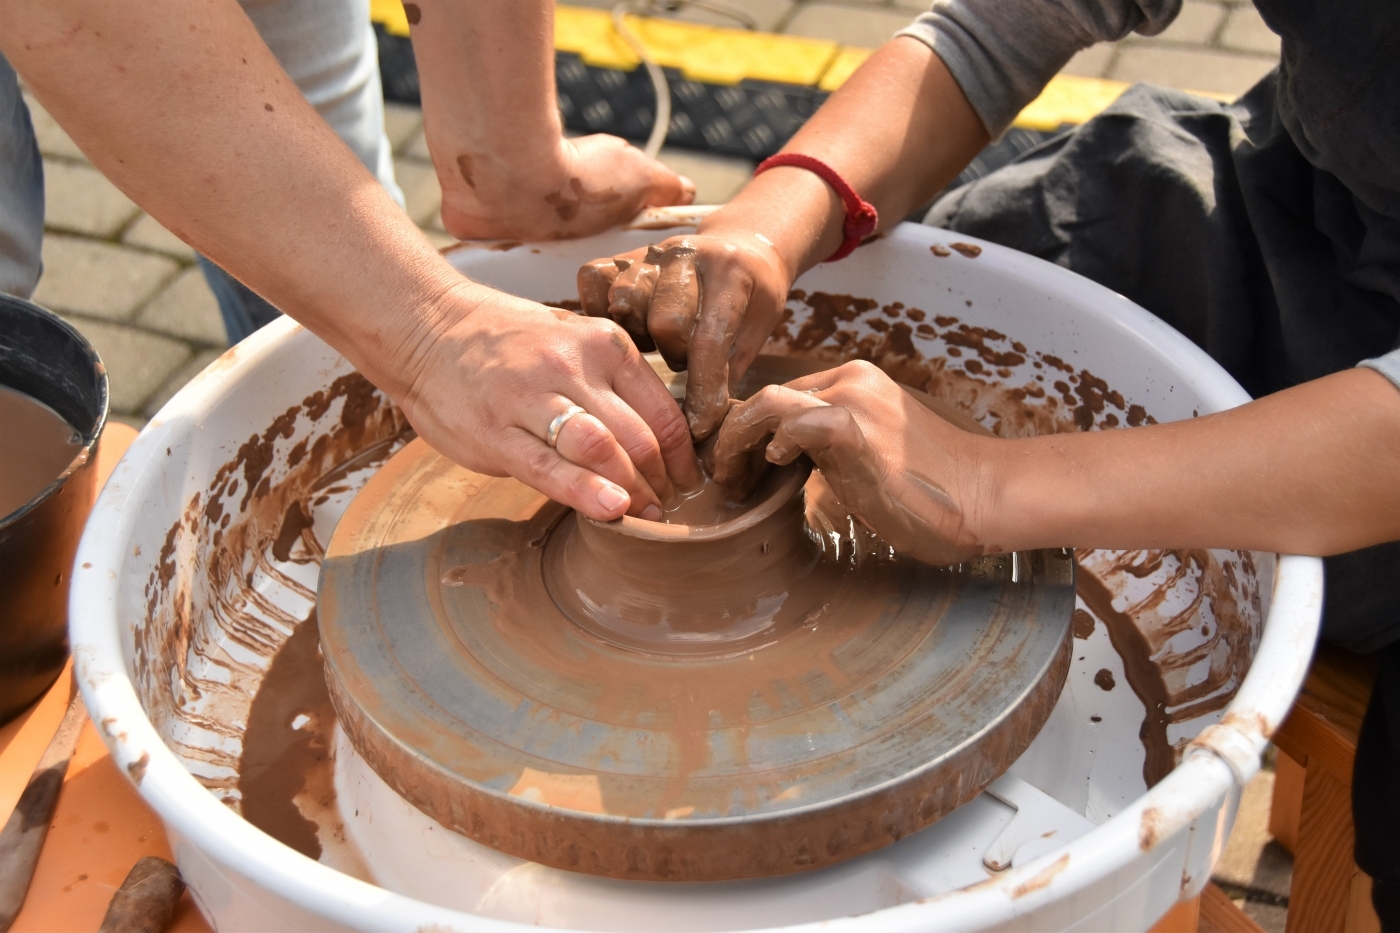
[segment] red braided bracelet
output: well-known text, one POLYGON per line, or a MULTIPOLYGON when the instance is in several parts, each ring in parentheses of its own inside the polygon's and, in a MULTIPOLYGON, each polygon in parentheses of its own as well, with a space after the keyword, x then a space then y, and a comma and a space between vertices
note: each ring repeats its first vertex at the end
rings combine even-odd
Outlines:
POLYGON ((822 178, 840 197, 844 205, 846 213, 843 230, 845 238, 839 248, 824 261, 831 262, 845 258, 868 237, 875 233, 878 226, 878 214, 874 206, 861 198, 839 173, 823 162, 811 156, 798 153, 779 153, 763 161, 755 170, 755 176, 771 168, 786 166, 801 168, 812 172, 822 178))

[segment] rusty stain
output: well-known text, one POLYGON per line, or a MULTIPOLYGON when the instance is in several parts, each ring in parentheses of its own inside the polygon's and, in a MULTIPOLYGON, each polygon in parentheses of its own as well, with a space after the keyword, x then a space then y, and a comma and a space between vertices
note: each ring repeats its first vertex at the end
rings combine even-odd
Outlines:
POLYGON ((1158 807, 1147 807, 1143 812, 1140 820, 1139 833, 1139 846, 1142 851, 1147 851, 1155 847, 1163 838, 1161 834, 1166 828, 1162 825, 1166 817, 1158 807))
POLYGON ((1069 866, 1070 854, 1066 853, 1048 866, 1026 881, 1013 887, 1009 893, 1010 899, 1017 900, 1046 887, 1061 873, 1069 866))
POLYGON ((127 764, 127 769, 129 774, 134 783, 139 787, 143 780, 149 764, 150 757, 148 752, 143 752, 139 758, 127 764))
POLYGON ((950 244, 951 248, 967 258, 973 259, 979 257, 983 249, 979 246, 962 242, 955 242, 950 244))

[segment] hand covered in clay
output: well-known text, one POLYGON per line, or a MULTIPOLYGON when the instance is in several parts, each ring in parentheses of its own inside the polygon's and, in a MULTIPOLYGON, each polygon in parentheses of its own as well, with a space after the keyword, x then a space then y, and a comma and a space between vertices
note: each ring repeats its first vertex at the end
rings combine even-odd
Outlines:
POLYGON ((731 389, 757 356, 778 322, 791 278, 772 244, 759 236, 738 234, 730 236, 689 235, 670 238, 661 244, 588 263, 579 270, 578 287, 583 310, 590 316, 611 318, 620 324, 643 351, 658 350, 673 371, 689 370, 684 408, 692 435, 699 441, 712 435, 728 412, 731 389))
POLYGON ((430 445, 464 467, 493 476, 509 475, 597 520, 611 520, 626 514, 660 519, 660 503, 673 497, 673 484, 696 485, 701 479, 687 424, 675 400, 620 327, 613 322, 589 318, 468 284, 447 297, 413 365, 411 389, 399 400, 411 424, 430 445), (553 449, 545 442, 551 423, 573 405, 585 410, 563 421, 553 449))
POLYGON ((458 239, 495 238, 534 241, 586 236, 628 221, 645 207, 690 204, 695 195, 695 184, 616 136, 598 134, 576 138, 560 138, 560 152, 550 154, 542 167, 508 164, 484 154, 432 152, 443 187, 442 219, 445 229, 458 239))
POLYGON ((769 463, 787 464, 803 453, 810 456, 844 507, 899 552, 936 566, 957 563, 985 552, 976 532, 979 509, 981 447, 998 442, 963 430, 938 417, 871 363, 854 362, 779 386, 769 386, 733 409, 720 428, 713 452, 713 480, 732 490, 742 490, 756 481, 754 460, 760 451, 769 463))

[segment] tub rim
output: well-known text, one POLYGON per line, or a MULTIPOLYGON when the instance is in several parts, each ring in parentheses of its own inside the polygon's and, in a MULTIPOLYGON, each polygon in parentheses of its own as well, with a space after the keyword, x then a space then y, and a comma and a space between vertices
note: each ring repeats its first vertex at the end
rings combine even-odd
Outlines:
MULTIPOLYGON (((79 547, 71 583, 70 636, 77 678, 91 717, 118 766, 167 826, 211 861, 295 905, 353 929, 415 929, 430 925, 514 933, 555 929, 465 913, 395 893, 344 874, 292 850, 242 819, 202 786, 159 737, 127 675, 118 602, 127 541, 136 520, 130 505, 160 474, 158 452, 186 421, 194 422, 220 387, 251 372, 304 329, 284 317, 229 350, 169 401, 134 442, 101 493, 79 547)), ((1319 558, 1279 555, 1273 577, 1273 592, 1255 660, 1220 723, 1207 728, 1191 742, 1180 766, 1117 815, 1068 845, 969 888, 860 915, 766 929, 772 931, 923 930, 936 916, 939 927, 979 928, 1023 916, 1081 890, 1190 833, 1196 820, 1223 802, 1259 769, 1261 754, 1288 711, 1310 663, 1322 609, 1322 562, 1319 558)), ((1249 396, 1213 359, 1172 328, 1122 296, 1058 266, 976 238, 904 222, 886 237, 927 246, 957 240, 982 247, 978 261, 1050 291, 1079 290, 1088 306, 1115 309, 1108 326, 1173 357, 1183 376, 1223 410, 1249 401, 1249 396)), ((694 208, 645 210, 627 229, 685 229, 704 213, 694 208)), ((1179 896, 1193 896, 1208 879, 1183 877, 1179 896)), ((478 248, 470 243, 443 251, 478 248)))

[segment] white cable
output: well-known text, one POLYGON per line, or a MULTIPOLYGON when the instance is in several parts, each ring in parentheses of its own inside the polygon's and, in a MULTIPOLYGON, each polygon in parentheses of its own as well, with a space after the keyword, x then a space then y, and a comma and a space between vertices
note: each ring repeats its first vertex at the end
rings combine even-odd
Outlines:
POLYGON ((653 126, 643 151, 653 159, 657 157, 668 133, 671 114, 671 97, 667 79, 662 69, 651 56, 645 47, 626 26, 623 16, 632 9, 630 0, 624 0, 612 8, 612 19, 615 30, 640 59, 647 70, 654 88, 657 106, 653 126))

